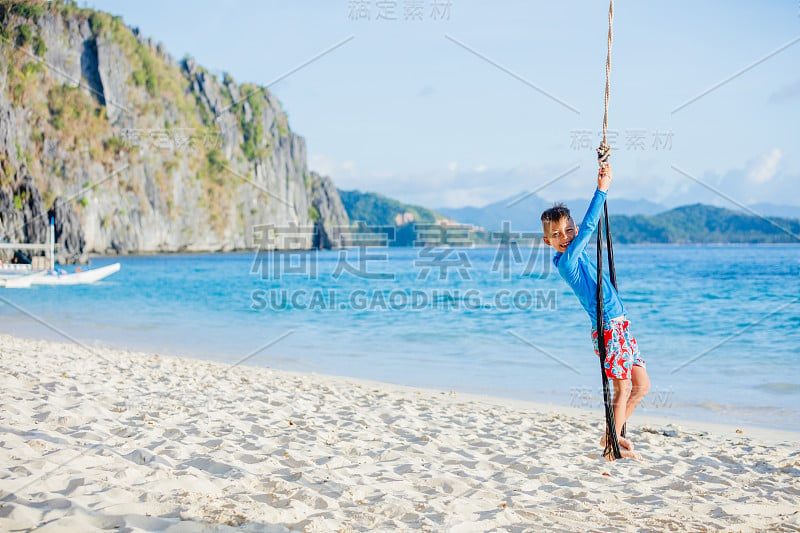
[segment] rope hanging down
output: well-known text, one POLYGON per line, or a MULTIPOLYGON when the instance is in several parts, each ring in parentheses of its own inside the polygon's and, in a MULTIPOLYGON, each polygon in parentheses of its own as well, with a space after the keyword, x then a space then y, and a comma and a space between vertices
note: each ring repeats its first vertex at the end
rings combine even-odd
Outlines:
MULTIPOLYGON (((598 333, 598 351, 600 355, 600 360, 606 423, 606 432, 604 457, 609 460, 616 460, 622 457, 617 436, 610 387, 605 372, 606 351, 604 329, 603 304, 603 231, 605 226, 606 241, 608 250, 609 275, 612 286, 616 289, 617 285, 614 263, 612 242, 609 223, 607 203, 604 203, 604 217, 598 222, 597 231, 597 314, 596 329, 598 333)), ((608 48, 606 64, 605 102, 604 109, 602 142, 597 150, 598 156, 598 162, 601 168, 607 165, 611 150, 607 140, 611 60, 613 16, 613 0, 610 0, 609 13, 608 48)), ((620 436, 624 436, 625 430, 624 425, 620 436)))
POLYGON ((610 155, 610 147, 607 141, 608 119, 608 111, 610 91, 611 52, 613 37, 612 31, 613 25, 613 0, 610 0, 609 13, 608 47, 607 51, 606 70, 605 98, 603 124, 602 129, 602 140, 599 148, 597 149, 598 153, 598 161, 601 167, 606 163, 610 155))

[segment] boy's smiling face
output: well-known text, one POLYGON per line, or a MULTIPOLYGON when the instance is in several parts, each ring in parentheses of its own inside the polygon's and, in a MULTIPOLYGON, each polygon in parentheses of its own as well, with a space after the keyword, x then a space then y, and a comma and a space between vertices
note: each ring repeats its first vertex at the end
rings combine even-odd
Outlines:
POLYGON ((578 229, 571 217, 564 217, 557 221, 545 222, 543 226, 544 234, 543 240, 546 244, 552 246, 556 251, 564 253, 571 243, 577 235, 578 229))

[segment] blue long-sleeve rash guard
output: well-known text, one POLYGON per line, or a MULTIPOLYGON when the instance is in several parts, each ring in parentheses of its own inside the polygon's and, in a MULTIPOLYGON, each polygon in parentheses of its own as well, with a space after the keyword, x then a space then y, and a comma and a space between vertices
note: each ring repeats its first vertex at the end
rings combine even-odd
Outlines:
MULTIPOLYGON (((569 285, 590 317, 594 327, 597 317, 596 308, 597 302, 596 298, 597 280, 596 264, 589 259, 586 249, 589 241, 596 228, 607 194, 598 189, 593 196, 577 235, 564 252, 558 252, 553 256, 553 261, 560 275, 569 285)), ((607 275, 604 271, 603 278, 603 316, 606 323, 611 319, 625 314, 625 309, 616 291, 611 284, 607 275)))

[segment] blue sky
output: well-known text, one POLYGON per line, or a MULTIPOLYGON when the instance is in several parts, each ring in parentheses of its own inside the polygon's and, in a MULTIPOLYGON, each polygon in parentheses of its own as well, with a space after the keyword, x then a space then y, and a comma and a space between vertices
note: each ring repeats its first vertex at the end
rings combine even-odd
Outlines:
MULTIPOLYGON (((165 46, 177 59, 188 53, 213 72, 228 72, 238 81, 267 84, 339 43, 347 42, 270 87, 288 112, 291 129, 306 138, 311 169, 331 176, 340 188, 370 190, 428 207, 482 205, 542 186, 575 166, 579 168, 537 192, 549 200, 589 196, 594 186, 595 154, 602 123, 608 3, 601 1, 332 0, 324 1, 92 1, 86 5, 116 14, 165 46), (405 18, 411 8, 421 19, 405 18)), ((647 199, 671 206, 700 201, 725 206, 765 202, 800 206, 800 139, 800 4, 796 1, 616 1, 609 129, 616 134, 612 198, 647 199), (681 109, 675 109, 732 76, 727 82, 681 109)))

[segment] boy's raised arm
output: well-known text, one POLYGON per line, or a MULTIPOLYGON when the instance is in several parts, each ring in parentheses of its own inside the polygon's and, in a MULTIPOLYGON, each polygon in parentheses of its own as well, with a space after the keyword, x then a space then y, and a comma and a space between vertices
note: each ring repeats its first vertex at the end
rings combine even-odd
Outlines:
POLYGON ((610 165, 600 169, 598 176, 598 187, 593 196, 583 220, 580 224, 578 234, 568 247, 564 254, 564 260, 567 261, 567 265, 577 264, 578 258, 586 247, 597 225, 606 198, 612 175, 610 165))

